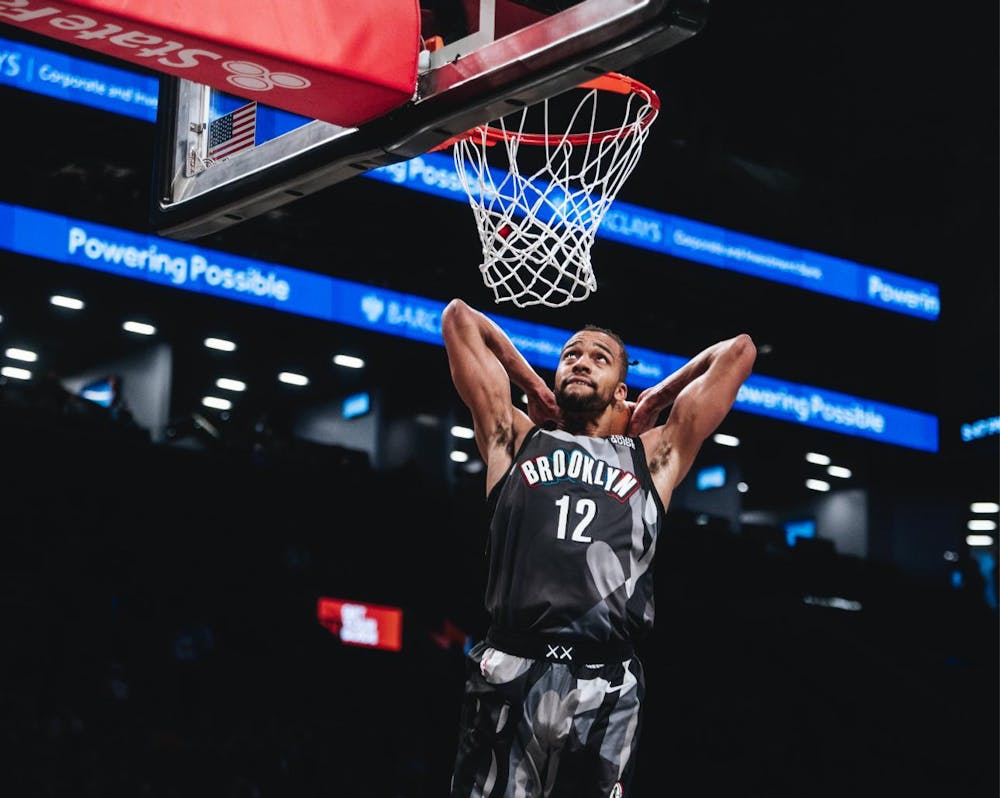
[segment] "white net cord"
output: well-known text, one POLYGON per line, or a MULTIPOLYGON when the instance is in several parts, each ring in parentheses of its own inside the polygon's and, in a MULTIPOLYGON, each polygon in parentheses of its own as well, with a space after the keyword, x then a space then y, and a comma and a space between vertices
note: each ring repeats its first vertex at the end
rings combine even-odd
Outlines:
POLYGON ((598 228, 621 187, 636 166, 656 111, 649 98, 637 93, 609 98, 626 105, 620 132, 572 136, 573 125, 589 122, 592 132, 597 119, 599 97, 608 93, 591 87, 579 101, 564 133, 549 134, 549 100, 544 101, 543 113, 545 133, 538 145, 522 143, 528 108, 495 122, 493 130, 502 131, 502 143, 492 147, 485 126, 454 145, 454 163, 477 221, 483 250, 482 277, 498 302, 510 301, 519 307, 540 304, 554 308, 585 299, 598 288, 591 262, 591 251, 598 228), (517 156, 522 145, 540 151, 543 164, 530 174, 521 174, 517 156), (491 167, 486 158, 491 149, 507 154, 505 167, 491 167))

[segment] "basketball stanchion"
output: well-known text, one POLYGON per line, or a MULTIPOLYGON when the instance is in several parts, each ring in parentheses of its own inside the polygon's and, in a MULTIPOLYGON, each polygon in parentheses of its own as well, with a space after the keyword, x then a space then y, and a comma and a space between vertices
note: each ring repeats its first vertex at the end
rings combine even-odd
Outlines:
POLYGON ((492 123, 474 128, 442 145, 439 149, 452 145, 456 168, 475 216, 483 249, 482 276, 498 303, 508 301, 520 307, 538 304, 555 308, 585 299, 598 288, 591 260, 591 250, 602 219, 639 160, 649 130, 661 107, 654 90, 625 75, 610 73, 584 83, 565 94, 519 110, 492 123), (541 133, 525 132, 531 122, 544 128, 541 133), (495 151, 494 159, 505 163, 491 164, 487 156, 495 151), (573 92, 582 93, 574 104, 573 92), (535 150, 531 155, 521 146, 535 150))

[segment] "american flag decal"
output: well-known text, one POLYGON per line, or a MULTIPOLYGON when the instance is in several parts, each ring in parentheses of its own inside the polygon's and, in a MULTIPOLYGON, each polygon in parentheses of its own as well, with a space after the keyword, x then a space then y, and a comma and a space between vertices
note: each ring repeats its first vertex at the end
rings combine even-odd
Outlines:
POLYGON ((256 102, 252 102, 209 122, 208 158, 210 162, 224 159, 244 150, 254 147, 255 141, 256 115, 256 102))

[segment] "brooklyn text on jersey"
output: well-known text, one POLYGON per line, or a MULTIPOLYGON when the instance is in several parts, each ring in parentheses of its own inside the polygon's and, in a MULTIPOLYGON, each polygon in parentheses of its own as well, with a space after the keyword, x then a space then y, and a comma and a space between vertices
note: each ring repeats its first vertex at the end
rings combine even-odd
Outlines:
POLYGON ((626 501, 639 486, 638 478, 632 473, 613 466, 604 460, 593 457, 580 450, 558 449, 551 453, 537 456, 520 464, 520 471, 527 485, 533 487, 537 485, 547 486, 563 481, 580 482, 591 485, 601 486, 610 495, 622 502, 626 501))

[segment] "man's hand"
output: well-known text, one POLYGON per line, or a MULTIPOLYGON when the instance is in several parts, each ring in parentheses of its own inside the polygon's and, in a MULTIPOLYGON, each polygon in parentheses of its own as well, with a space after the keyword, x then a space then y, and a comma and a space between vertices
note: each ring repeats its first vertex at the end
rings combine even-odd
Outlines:
POLYGON ((535 425, 542 427, 551 422, 558 423, 561 417, 561 412, 553 392, 545 385, 533 395, 529 395, 527 408, 528 416, 535 425))
POLYGON ((635 403, 631 403, 631 417, 628 428, 628 435, 633 436, 638 436, 654 427, 662 411, 661 398, 656 396, 648 389, 638 396, 635 403))

